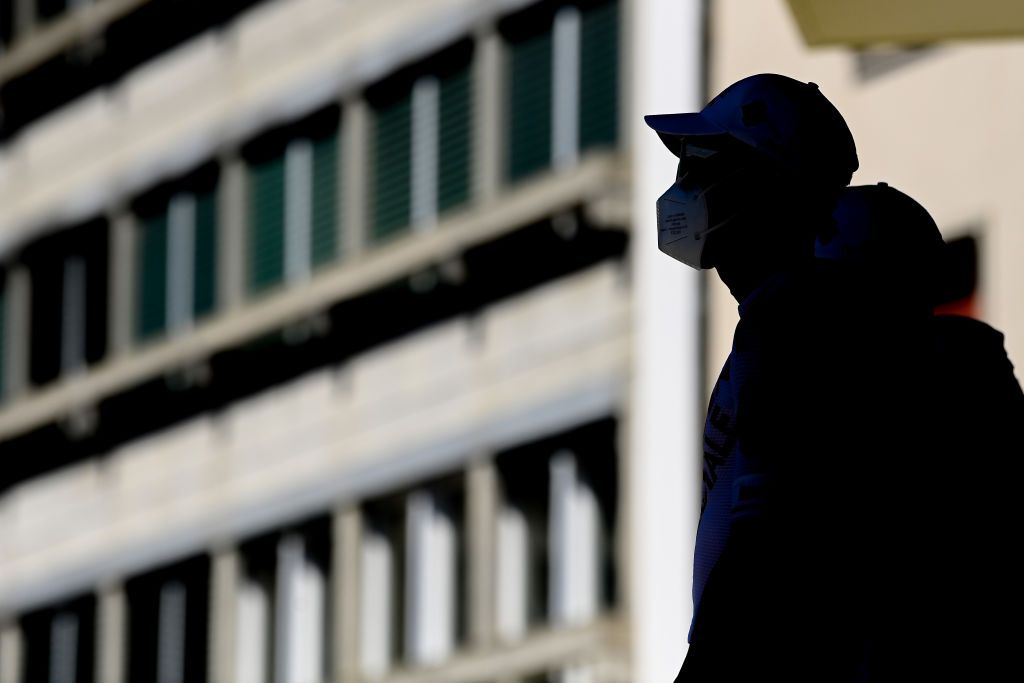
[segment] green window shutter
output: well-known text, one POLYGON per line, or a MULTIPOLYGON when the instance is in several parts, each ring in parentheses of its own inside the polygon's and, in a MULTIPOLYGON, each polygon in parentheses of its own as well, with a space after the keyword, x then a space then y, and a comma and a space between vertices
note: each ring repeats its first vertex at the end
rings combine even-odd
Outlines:
POLYGON ((439 85, 439 130, 438 141, 439 155, 437 208, 440 212, 463 203, 469 199, 472 154, 471 127, 473 108, 470 69, 468 65, 458 71, 442 78, 439 85))
POLYGON ((251 168, 248 255, 248 283, 250 293, 259 292, 280 282, 283 277, 284 263, 284 158, 283 154, 268 161, 257 164, 251 168))
POLYGON ((375 115, 373 188, 371 234, 374 239, 383 238, 407 228, 410 220, 411 196, 411 93, 406 93, 399 100, 377 109, 375 115))
POLYGON ((136 279, 137 284, 136 333, 137 338, 144 339, 164 331, 166 324, 168 225, 167 213, 166 211, 142 221, 139 234, 136 279))
POLYGON ((619 0, 607 0, 585 8, 581 12, 580 59, 579 147, 583 149, 594 146, 615 144, 618 134, 619 42, 619 0))
POLYGON ((194 244, 193 300, 192 304, 193 314, 197 318, 209 313, 214 309, 216 303, 217 261, 217 191, 208 191, 196 196, 194 244))
POLYGON ((311 262, 314 268, 329 262, 334 258, 337 247, 336 243, 338 212, 337 183, 338 149, 338 134, 313 141, 312 199, 311 254, 311 262))
POLYGON ((506 155, 507 165, 506 172, 509 180, 516 180, 549 166, 551 157, 552 99, 552 32, 549 25, 545 31, 537 35, 510 43, 507 64, 508 99, 506 109, 508 116, 508 131, 506 155))

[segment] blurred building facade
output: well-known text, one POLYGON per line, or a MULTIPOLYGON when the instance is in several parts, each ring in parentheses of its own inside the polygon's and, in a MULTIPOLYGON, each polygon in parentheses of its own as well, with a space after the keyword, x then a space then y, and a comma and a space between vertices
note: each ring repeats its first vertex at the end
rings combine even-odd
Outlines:
POLYGON ((848 46, 808 49, 785 2, 722 0, 706 3, 690 0, 11 0, 0 9, 0 683, 222 682, 227 683, 514 683, 552 679, 569 683, 671 680, 685 652, 692 545, 699 500, 701 399, 729 349, 736 305, 719 283, 659 255, 653 229, 654 203, 676 168, 640 115, 697 109, 709 93, 750 72, 775 71, 818 82, 851 123, 862 159, 855 182, 888 181, 927 205, 963 259, 963 296, 958 305, 1005 331, 1011 359, 1024 355, 1024 321, 1013 304, 1019 291, 1021 139, 1023 53, 1020 41, 862 51, 848 46))
POLYGON ((702 3, 659 0, 15 0, 2 3, 0 41, 0 329, 0 683, 158 683, 482 682, 663 680, 675 673, 685 651, 690 564, 699 477, 699 280, 657 257, 651 226, 654 202, 675 166, 638 114, 699 107, 703 28, 702 3))

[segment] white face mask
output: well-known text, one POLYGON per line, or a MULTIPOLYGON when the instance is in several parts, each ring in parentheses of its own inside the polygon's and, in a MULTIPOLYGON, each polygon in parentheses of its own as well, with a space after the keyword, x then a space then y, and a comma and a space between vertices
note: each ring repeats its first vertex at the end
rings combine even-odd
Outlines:
POLYGON ((714 225, 710 225, 706 195, 718 182, 703 188, 689 181, 684 177, 675 182, 657 201, 658 247, 662 252, 695 269, 703 269, 702 258, 707 236, 712 232, 724 226, 733 220, 737 214, 732 215, 714 225))

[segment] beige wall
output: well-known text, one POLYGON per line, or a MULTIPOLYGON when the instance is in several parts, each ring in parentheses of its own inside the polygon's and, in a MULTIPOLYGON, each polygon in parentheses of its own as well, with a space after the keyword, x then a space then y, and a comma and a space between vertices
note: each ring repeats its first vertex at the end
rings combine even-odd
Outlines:
MULTIPOLYGON (((712 95, 739 78, 757 72, 775 72, 817 83, 844 115, 855 136, 861 165, 852 182, 865 185, 883 180, 913 196, 930 210, 947 239, 970 228, 979 236, 979 291, 982 319, 1006 334, 1006 348, 1021 377, 1024 364, 1024 266, 1024 155, 1024 40, 993 40, 943 44, 900 67, 865 81, 858 75, 855 53, 847 48, 806 48, 785 0, 711 0, 709 90, 712 95)), ((715 275, 710 276, 709 380, 712 384, 728 351, 736 318, 736 303, 715 275)))

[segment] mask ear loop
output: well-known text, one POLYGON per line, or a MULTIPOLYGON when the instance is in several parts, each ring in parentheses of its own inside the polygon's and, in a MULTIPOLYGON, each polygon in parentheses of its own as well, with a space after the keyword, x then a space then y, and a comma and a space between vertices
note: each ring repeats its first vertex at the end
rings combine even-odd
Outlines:
MULTIPOLYGON (((695 234, 694 239, 701 240, 711 233, 727 225, 735 220, 749 211, 749 207, 742 207, 729 216, 709 227, 705 230, 695 234)), ((708 186, 700 190, 697 197, 702 197, 716 187, 737 176, 749 170, 749 166, 740 166, 708 186)))

